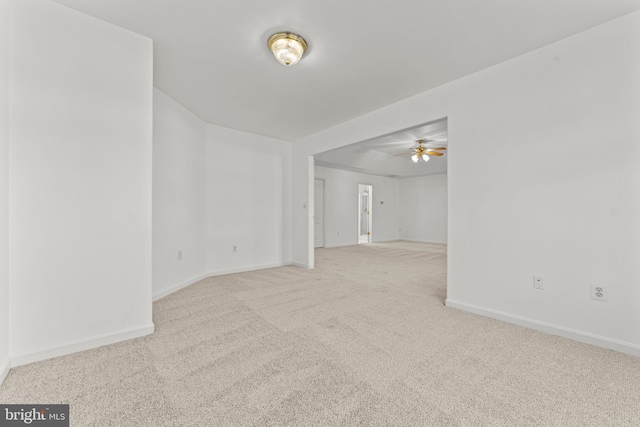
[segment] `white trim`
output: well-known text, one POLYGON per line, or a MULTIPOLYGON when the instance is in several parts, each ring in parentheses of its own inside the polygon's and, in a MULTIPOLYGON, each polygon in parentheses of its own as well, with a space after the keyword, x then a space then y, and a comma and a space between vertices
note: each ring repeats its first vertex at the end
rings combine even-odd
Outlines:
POLYGON ((172 286, 169 288, 159 292, 153 295, 153 300, 154 302, 191 285, 207 278, 217 276, 238 273, 246 272, 265 269, 293 265, 301 267, 308 268, 307 265, 289 262, 281 262, 279 263, 269 264, 251 267, 223 270, 201 275, 180 284, 172 286))
POLYGON ((11 367, 11 359, 7 357, 7 359, 0 366, 0 385, 2 384, 9 372, 11 367))
POLYGON ((211 277, 231 274, 247 272, 258 270, 273 268, 292 265, 292 262, 280 262, 278 263, 268 264, 256 266, 225 270, 217 271, 208 273, 205 277, 211 277))
POLYGON ((358 244, 356 243, 343 243, 339 244, 335 244, 327 245, 323 248, 334 248, 341 247, 354 246, 358 246, 358 244))
POLYGON ((357 240, 358 244, 365 244, 373 242, 373 225, 372 227, 373 219, 373 184, 359 183, 357 185, 357 195, 358 199, 357 201, 358 205, 357 212, 357 234, 358 238, 357 240), (369 217, 367 225, 368 225, 368 233, 366 242, 361 240, 361 236, 360 232, 362 224, 361 223, 362 216, 361 213, 362 208, 361 204, 362 200, 361 186, 367 188, 362 190, 369 195, 368 199, 368 204, 367 208, 369 217))
MULTIPOLYGON (((113 334, 107 334, 83 340, 79 340, 57 346, 48 347, 24 354, 12 357, 5 362, 5 366, 0 371, 0 385, 8 373, 10 367, 19 366, 53 358, 123 341, 148 335, 154 333, 154 326, 152 322, 151 324, 143 327, 130 329, 113 334)), ((252 271, 285 266, 294 265, 305 268, 312 268, 299 263, 285 262, 243 268, 224 270, 205 274, 169 288, 153 295, 153 300, 156 301, 175 292, 209 277, 252 271)))
POLYGON ((373 243, 382 243, 395 242, 400 240, 396 238, 392 239, 387 239, 375 240, 371 242, 373 243))
POLYGON ((559 336, 577 341, 635 356, 640 356, 640 346, 635 344, 593 334, 527 318, 491 309, 481 307, 449 299, 446 299, 445 306, 499 320, 531 329, 559 336))
MULTIPOLYGON (((339 244, 335 244, 327 245, 323 248, 334 248, 343 247, 354 246, 358 246, 361 244, 355 243, 341 243, 339 244)), ((405 239, 401 239, 393 238, 395 239, 391 239, 375 240, 370 243, 383 243, 394 242, 403 240, 407 240, 405 239)), ((367 243, 361 243, 364 244, 369 244, 367 243)), ((318 248, 316 249, 320 249, 322 248, 318 248)))
POLYGON ((290 265, 294 265, 292 266, 308 269, 312 269, 313 267, 308 265, 308 264, 301 263, 297 262, 293 261, 295 262, 291 262, 290 265))
POLYGON ((57 345, 44 348, 20 355, 12 356, 11 361, 11 366, 14 367, 49 359, 103 346, 151 334, 154 332, 154 325, 151 323, 144 326, 124 330, 116 333, 100 335, 86 339, 77 340, 61 345, 57 345))
POLYGON ((154 302, 169 295, 182 289, 208 277, 206 274, 203 274, 185 282, 170 287, 154 294, 152 298, 154 302))
POLYGON ((403 238, 401 238, 397 240, 403 241, 416 242, 421 243, 425 243, 442 244, 447 245, 447 242, 445 241, 422 240, 419 239, 403 238))

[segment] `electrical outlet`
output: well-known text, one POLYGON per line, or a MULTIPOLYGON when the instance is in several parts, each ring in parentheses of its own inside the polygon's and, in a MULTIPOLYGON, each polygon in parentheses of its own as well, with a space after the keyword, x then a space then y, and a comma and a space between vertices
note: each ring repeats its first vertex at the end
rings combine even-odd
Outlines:
POLYGON ((544 290, 544 282, 543 277, 534 275, 533 284, 534 289, 544 290))
POLYGON ((236 249, 238 249, 237 246, 234 245, 232 248, 232 252, 235 253, 237 253, 238 250, 236 249))
POLYGON ((608 289, 608 285, 601 285, 591 283, 591 299, 606 302, 608 301, 608 296, 609 294, 608 289))
POLYGON ((177 258, 178 260, 182 260, 182 255, 183 257, 182 250, 178 250, 177 253, 177 258))

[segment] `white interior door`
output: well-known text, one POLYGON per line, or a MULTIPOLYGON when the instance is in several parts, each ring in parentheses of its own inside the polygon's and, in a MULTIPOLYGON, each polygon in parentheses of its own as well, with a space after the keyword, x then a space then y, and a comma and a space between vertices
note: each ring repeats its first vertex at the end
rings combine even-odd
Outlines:
POLYGON ((369 243, 373 240, 371 234, 372 228, 372 186, 368 185, 358 184, 358 243, 369 243))
POLYGON ((314 186, 314 248, 324 247, 324 180, 319 179, 315 179, 314 186))

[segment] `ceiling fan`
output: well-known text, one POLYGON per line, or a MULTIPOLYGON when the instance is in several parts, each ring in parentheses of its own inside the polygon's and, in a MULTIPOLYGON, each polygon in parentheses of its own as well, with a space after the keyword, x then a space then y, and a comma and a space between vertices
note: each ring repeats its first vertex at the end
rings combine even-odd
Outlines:
POLYGON ((418 147, 412 149, 412 151, 408 153, 404 153, 396 154, 395 156, 411 155, 411 158, 414 163, 421 162, 426 162, 429 160, 429 156, 441 156, 445 153, 442 152, 447 149, 444 147, 438 147, 428 148, 423 146, 422 144, 432 142, 431 140, 423 140, 422 139, 415 141, 418 143, 418 147))

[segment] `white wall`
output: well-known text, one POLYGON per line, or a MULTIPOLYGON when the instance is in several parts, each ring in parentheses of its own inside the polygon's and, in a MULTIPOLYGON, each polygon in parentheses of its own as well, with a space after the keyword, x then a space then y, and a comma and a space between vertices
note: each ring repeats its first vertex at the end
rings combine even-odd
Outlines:
POLYGON ((400 232, 400 239, 420 242, 441 243, 447 243, 448 212, 447 187, 447 174, 437 174, 399 180, 400 232))
POLYGON ((373 185, 372 229, 372 238, 373 242, 398 240, 398 180, 391 178, 324 167, 315 166, 315 178, 325 179, 324 194, 324 215, 325 247, 345 246, 358 244, 358 184, 366 184, 373 185))
POLYGON ((207 190, 207 270, 210 275, 287 264, 291 262, 290 234, 291 186, 290 174, 291 166, 291 144, 288 142, 212 125, 207 125, 207 190), (237 253, 232 252, 232 246, 237 246, 237 253))
POLYGON ((11 348, 13 363, 20 364, 151 332, 151 246, 152 88, 152 45, 150 40, 46 0, 11 0, 11 18, 10 224, 11 348))
POLYGON ((313 225, 297 205, 311 200, 312 192, 306 180, 310 169, 304 163, 310 155, 447 116, 449 139, 448 161, 449 213, 447 304, 634 354, 640 355, 640 283, 640 220, 640 120, 640 13, 634 13, 451 83, 407 99, 294 143, 293 244, 295 260, 314 265, 309 235, 313 225), (610 285, 609 303, 590 300, 590 282, 610 285), (545 276, 545 291, 533 290, 532 275, 545 276))
POLYGON ((314 250, 313 246, 314 240, 313 215, 314 209, 314 180, 315 174, 313 157, 310 153, 318 153, 325 150, 315 150, 307 145, 293 143, 292 148, 292 174, 291 181, 292 191, 291 198, 292 202, 291 211, 291 235, 292 263, 297 266, 305 268, 314 268, 314 250))
POLYGON ((201 278, 206 270, 205 260, 206 254, 206 141, 207 127, 205 122, 158 90, 154 88, 153 180, 153 294, 155 299, 201 278), (178 260, 178 250, 182 250, 182 259, 178 260))
POLYGON ((153 291, 155 299, 169 294, 207 276, 250 270, 287 264, 291 262, 290 236, 291 152, 290 143, 270 138, 207 124, 157 89, 154 92, 153 291), (182 260, 177 259, 177 250, 182 250, 182 260), (237 247, 237 253, 232 252, 233 246, 237 247))
POLYGON ((9 333, 10 329, 9 321, 9 232, 9 121, 9 4, 8 0, 0 0, 0 385, 9 369, 9 333))

